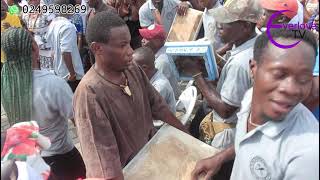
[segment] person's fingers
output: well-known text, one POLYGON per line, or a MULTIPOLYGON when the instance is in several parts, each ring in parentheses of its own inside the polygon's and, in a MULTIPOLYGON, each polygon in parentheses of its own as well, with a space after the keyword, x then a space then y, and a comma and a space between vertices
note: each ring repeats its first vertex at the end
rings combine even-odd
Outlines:
POLYGON ((191 173, 191 180, 198 180, 199 175, 204 171, 205 167, 203 165, 203 160, 201 160, 197 162, 196 165, 194 169, 191 173))
POLYGON ((211 180, 211 178, 214 174, 212 173, 215 171, 210 170, 212 171, 208 171, 205 176, 204 180, 211 180))
POLYGON ((188 8, 189 7, 185 6, 183 8, 183 15, 185 16, 187 13, 188 8))
POLYGON ((177 11, 178 15, 182 15, 182 12, 180 4, 177 9, 177 11))
POLYGON ((120 6, 122 2, 122 0, 115 0, 115 8, 121 7, 120 6))
POLYGON ((191 174, 191 180, 198 180, 198 177, 200 173, 199 170, 201 169, 194 169, 191 174))

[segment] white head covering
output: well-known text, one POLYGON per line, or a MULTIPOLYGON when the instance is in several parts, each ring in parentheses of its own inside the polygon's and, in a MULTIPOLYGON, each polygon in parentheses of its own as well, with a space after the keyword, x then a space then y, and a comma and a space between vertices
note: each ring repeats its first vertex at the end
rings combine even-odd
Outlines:
POLYGON ((298 6, 298 10, 296 16, 295 16, 290 20, 289 24, 299 24, 297 23, 302 24, 304 19, 303 5, 299 2, 301 1, 297 0, 298 6))

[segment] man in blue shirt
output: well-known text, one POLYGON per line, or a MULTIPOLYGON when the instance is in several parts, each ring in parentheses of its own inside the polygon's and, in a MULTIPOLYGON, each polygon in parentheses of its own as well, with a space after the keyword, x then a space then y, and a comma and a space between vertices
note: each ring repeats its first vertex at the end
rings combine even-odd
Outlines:
MULTIPOLYGON (((313 83, 311 91, 307 99, 305 99, 303 103, 308 109, 312 111, 315 116, 318 120, 319 122, 319 53, 316 58, 316 62, 314 67, 313 74, 314 78, 313 79, 313 83)), ((319 48, 318 48, 317 52, 318 50, 318 54, 319 52, 319 48)))
MULTIPOLYGON (((318 54, 316 58, 316 63, 314 69, 313 76, 314 74, 314 83, 318 84, 317 85, 316 88, 317 86, 317 96, 319 93, 319 47, 318 50, 318 54)), ((318 120, 319 122, 319 98, 318 96, 317 101, 318 102, 317 106, 313 112, 313 113, 316 117, 318 120)))

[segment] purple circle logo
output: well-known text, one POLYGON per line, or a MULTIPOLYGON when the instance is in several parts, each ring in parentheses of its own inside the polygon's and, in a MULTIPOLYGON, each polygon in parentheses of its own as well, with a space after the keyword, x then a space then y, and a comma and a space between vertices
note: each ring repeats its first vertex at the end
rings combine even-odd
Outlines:
MULTIPOLYGON (((270 32, 270 29, 274 28, 278 28, 279 29, 284 27, 288 27, 289 26, 285 26, 280 24, 272 24, 273 19, 277 18, 280 15, 284 12, 290 11, 288 10, 281 10, 283 11, 279 11, 273 14, 272 15, 269 19, 267 23, 267 28, 266 33, 268 37, 271 42, 272 43, 276 46, 280 48, 286 49, 295 47, 295 46, 301 42, 301 40, 289 45, 284 45, 279 43, 274 40, 270 32)), ((299 24, 298 27, 299 29, 299 24)))

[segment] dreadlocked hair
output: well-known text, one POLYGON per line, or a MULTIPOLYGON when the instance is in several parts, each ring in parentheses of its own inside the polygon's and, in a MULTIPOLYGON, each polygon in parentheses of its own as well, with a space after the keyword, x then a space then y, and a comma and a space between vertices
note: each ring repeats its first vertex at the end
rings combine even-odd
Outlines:
POLYGON ((15 28, 11 27, 5 32, 1 36, 1 47, 6 55, 6 60, 3 66, 1 73, 1 102, 5 111, 6 111, 7 115, 10 125, 20 122, 25 121, 31 121, 32 105, 32 54, 31 56, 32 48, 32 38, 30 34, 25 29, 21 28, 15 28))

